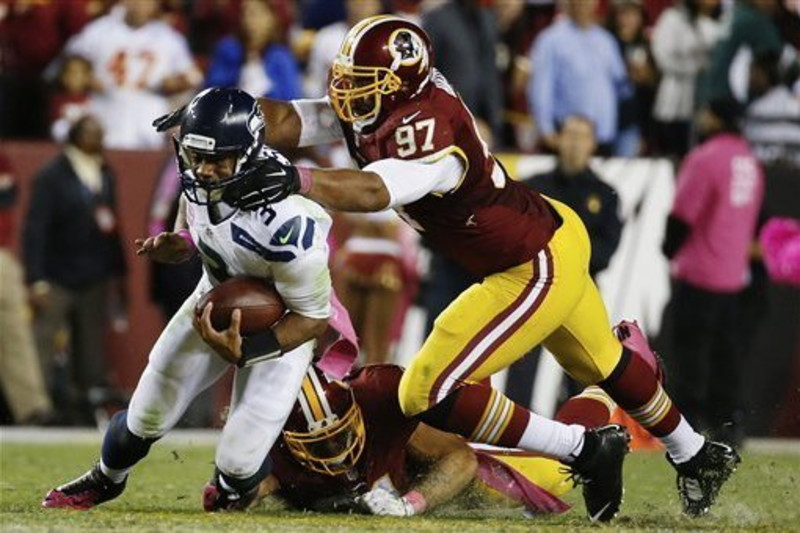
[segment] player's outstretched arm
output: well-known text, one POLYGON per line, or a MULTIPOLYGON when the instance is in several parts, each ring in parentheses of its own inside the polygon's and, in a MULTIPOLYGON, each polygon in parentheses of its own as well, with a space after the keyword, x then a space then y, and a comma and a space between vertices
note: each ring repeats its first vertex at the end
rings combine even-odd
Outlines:
POLYGON ((135 253, 140 256, 147 256, 154 261, 164 263, 180 263, 189 259, 196 253, 196 249, 188 236, 188 230, 182 230, 178 232, 163 232, 155 236, 135 239, 134 243, 137 248, 135 253))
POLYGON ((424 424, 420 424, 408 443, 407 449, 411 458, 423 462, 432 463, 426 475, 413 486, 410 492, 417 491, 423 495, 427 504, 427 508, 431 508, 451 500, 461 492, 473 481, 477 471, 478 463, 474 452, 460 436, 443 432, 424 424))
POLYGON ((328 208, 340 211, 359 212, 370 212, 383 210, 390 206, 391 195, 382 178, 377 174, 373 172, 350 169, 336 169, 332 170, 312 169, 302 169, 300 193, 328 208), (310 178, 307 183, 303 178, 306 172, 310 174, 310 178))
MULTIPOLYGON (((266 131, 266 143, 270 146, 279 150, 298 147, 300 140, 302 125, 300 117, 291 103, 264 98, 258 100, 263 112, 267 126, 266 131)), ((151 123, 158 132, 163 132, 179 126, 188 106, 183 106, 157 118, 151 123)))
POLYGON ((442 432, 421 423, 407 445, 407 450, 411 458, 430 465, 426 474, 404 496, 398 496, 380 486, 360 496, 358 502, 364 510, 375 515, 398 516, 411 516, 420 514, 455 497, 473 480, 477 469, 477 460, 474 453, 463 439, 455 435, 442 432))

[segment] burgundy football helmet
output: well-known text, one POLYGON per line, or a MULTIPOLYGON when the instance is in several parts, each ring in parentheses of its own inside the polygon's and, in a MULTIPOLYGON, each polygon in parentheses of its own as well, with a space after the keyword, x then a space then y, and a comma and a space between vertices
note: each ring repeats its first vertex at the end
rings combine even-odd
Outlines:
POLYGON ((349 386, 340 381, 329 381, 322 372, 312 365, 308 370, 304 378, 300 393, 284 428, 283 437, 292 456, 305 467, 313 471, 333 476, 344 473, 353 468, 363 452, 366 437, 364 423, 360 409, 349 386))
POLYGON ((365 19, 353 26, 347 34, 331 67, 328 91, 331 105, 341 120, 348 122, 358 122, 363 125, 371 124, 381 113, 389 111, 418 94, 431 78, 433 55, 430 39, 421 27, 407 20, 398 17, 382 15, 365 19))

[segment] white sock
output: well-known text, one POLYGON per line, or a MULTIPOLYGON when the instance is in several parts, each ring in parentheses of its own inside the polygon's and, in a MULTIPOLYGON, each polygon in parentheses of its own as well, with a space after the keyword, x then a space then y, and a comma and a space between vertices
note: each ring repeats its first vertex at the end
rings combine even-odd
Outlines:
POLYGON ((130 472, 131 468, 117 469, 113 469, 107 466, 101 459, 100 464, 100 468, 104 475, 110 479, 113 483, 118 484, 124 482, 130 472))
POLYGON ((569 425, 531 413, 529 421, 518 444, 520 448, 530 451, 545 454, 560 459, 570 460, 579 454, 583 446, 585 427, 575 424, 569 425))
POLYGON ((696 455, 705 442, 705 438, 700 434, 696 432, 685 418, 681 416, 680 422, 674 430, 669 434, 660 438, 661 442, 666 446, 668 454, 676 464, 684 463, 696 455))

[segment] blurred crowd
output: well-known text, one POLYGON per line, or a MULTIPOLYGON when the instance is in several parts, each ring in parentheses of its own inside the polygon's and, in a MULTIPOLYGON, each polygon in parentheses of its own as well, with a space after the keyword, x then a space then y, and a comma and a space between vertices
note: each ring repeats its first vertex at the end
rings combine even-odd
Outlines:
MULTIPOLYGON (((102 157, 103 150, 162 150, 169 141, 150 126, 153 119, 183 104, 205 86, 236 86, 254 95, 284 100, 324 97, 329 67, 348 28, 365 17, 387 12, 419 22, 432 38, 436 66, 450 80, 475 116, 485 140, 497 151, 555 154, 557 163, 553 172, 527 177, 529 185, 571 205, 584 218, 593 242, 592 276, 606 268, 623 231, 615 191, 590 169, 591 157, 670 157, 678 163, 679 197, 670 218, 665 253, 674 263, 673 274, 680 289, 685 345, 674 359, 687 377, 684 398, 709 428, 720 427, 742 412, 742 399, 727 389, 715 397, 700 397, 710 370, 688 367, 693 360, 713 361, 723 348, 728 359, 744 357, 744 338, 704 339, 689 335, 699 321, 709 322, 708 330, 743 332, 743 315, 733 312, 747 283, 763 193, 763 172, 751 153, 763 145, 773 157, 800 156, 800 2, 787 0, 0 0, 0 138, 55 140, 64 149, 37 174, 23 232, 23 265, 5 251, 12 229, 6 212, 14 204, 13 168, 0 166, 0 254, 6 275, 0 306, 0 328, 23 333, 26 304, 33 310, 34 337, 4 335, 1 383, 12 419, 19 423, 95 423, 96 406, 125 401, 108 382, 105 368, 102 332, 109 316, 117 329, 125 329, 125 267, 117 221, 114 172, 102 157), (737 207, 747 206, 746 218, 722 209, 710 223, 687 211, 715 188, 694 182, 720 163, 719 188, 733 180, 737 207), (720 256, 732 280, 726 287, 712 286, 718 267, 706 261, 701 243, 706 232, 724 232, 726 255, 720 256), (685 267, 701 262, 709 271, 699 273, 685 267), (738 219, 735 232, 725 217, 738 219)), ((335 287, 352 316, 362 344, 364 362, 389 361, 402 333, 404 313, 417 298, 432 320, 473 279, 443 257, 421 253, 415 234, 390 213, 337 217, 331 244, 335 287)), ((183 265, 152 265, 152 295, 168 320, 201 275, 199 262, 183 265)), ((172 226, 180 190, 174 159, 168 156, 155 191, 148 225, 151 236, 172 226)), ((319 165, 350 165, 344 145, 288 155, 319 165)), ((213 398, 201 400, 197 425, 209 425, 213 398)), ((510 387, 520 378, 529 395, 530 370, 511 371, 510 387)), ((738 374, 742 365, 720 363, 738 374)))
POLYGON ((202 87, 215 85, 236 86, 254 94, 281 99, 324 96, 327 69, 347 28, 359 19, 379 13, 391 13, 420 22, 433 39, 436 65, 455 86, 497 148, 524 152, 555 151, 557 125, 569 114, 585 115, 596 124, 600 156, 685 155, 694 138, 692 116, 707 100, 727 95, 748 106, 753 119, 748 134, 797 142, 800 111, 797 52, 800 41, 800 22, 796 0, 563 0, 484 0, 0 0, 0 103, 4 110, 0 133, 3 138, 52 138, 63 141, 70 121, 90 109, 105 126, 107 147, 114 149, 152 149, 166 142, 149 127, 150 119, 186 101, 202 87))

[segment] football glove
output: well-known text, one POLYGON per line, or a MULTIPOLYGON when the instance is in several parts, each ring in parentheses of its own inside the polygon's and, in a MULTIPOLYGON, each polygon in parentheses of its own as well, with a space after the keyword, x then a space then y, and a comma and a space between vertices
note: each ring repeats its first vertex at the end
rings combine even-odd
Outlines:
POLYGON ((412 516, 416 513, 413 505, 403 497, 395 494, 381 487, 378 487, 360 496, 358 500, 362 507, 369 511, 369 513, 375 515, 405 517, 412 516))
POLYGON ((157 132, 164 132, 172 128, 180 125, 187 106, 185 105, 177 109, 176 109, 169 113, 161 116, 157 118, 152 122, 152 126, 156 129, 157 132))
POLYGON ((225 202, 240 209, 248 211, 256 210, 284 199, 300 190, 300 178, 297 168, 292 165, 280 161, 276 158, 268 157, 254 162, 252 168, 247 170, 243 179, 233 186, 227 187, 222 197, 225 202))

